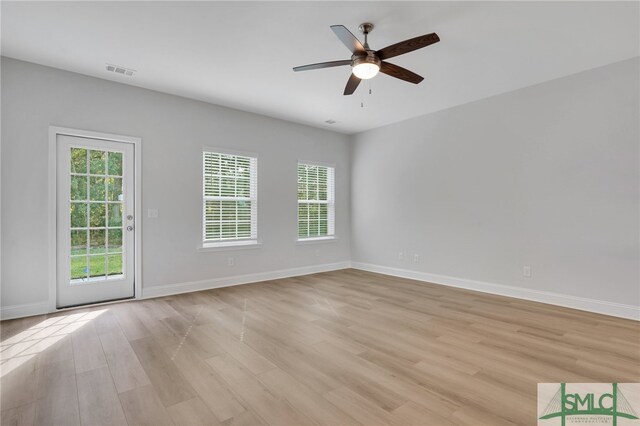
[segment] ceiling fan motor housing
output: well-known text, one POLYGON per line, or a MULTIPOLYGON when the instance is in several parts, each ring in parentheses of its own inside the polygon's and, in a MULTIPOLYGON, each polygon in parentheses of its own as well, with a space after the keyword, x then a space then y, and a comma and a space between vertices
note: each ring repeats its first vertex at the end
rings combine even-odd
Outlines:
POLYGON ((357 65, 364 64, 372 64, 380 67, 381 61, 377 56, 373 50, 368 50, 366 56, 364 55, 359 56, 353 55, 352 58, 352 67, 356 67, 357 65))

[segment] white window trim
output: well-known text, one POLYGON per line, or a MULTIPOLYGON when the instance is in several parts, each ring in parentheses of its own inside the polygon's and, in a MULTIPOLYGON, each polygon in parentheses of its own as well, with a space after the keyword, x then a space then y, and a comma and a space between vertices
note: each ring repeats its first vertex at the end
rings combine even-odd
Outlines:
POLYGON ((338 241, 339 238, 334 235, 334 236, 313 237, 299 238, 296 240, 296 244, 302 245, 309 244, 327 243, 334 242, 338 241))
POLYGON ((336 184, 336 166, 333 164, 316 161, 298 160, 296 167, 296 179, 297 181, 298 166, 301 165, 317 166, 329 168, 333 169, 333 189, 332 193, 333 197, 332 203, 330 203, 328 198, 326 201, 322 200, 318 200, 314 203, 323 204, 334 207, 328 209, 328 216, 333 225, 333 234, 324 236, 299 237, 298 233, 299 221, 299 204, 301 203, 309 202, 306 200, 298 200, 296 195, 296 243, 301 244, 324 243, 338 240, 336 229, 336 222, 335 218, 336 206, 336 192, 335 188, 336 184))
POLYGON ((202 152, 212 152, 220 154, 229 155, 251 157, 258 159, 260 157, 257 153, 246 151, 237 150, 226 148, 217 147, 206 145, 202 145, 202 152))
POLYGON ((202 185, 202 214, 201 243, 195 248, 199 251, 209 251, 226 250, 246 248, 259 248, 263 245, 258 239, 257 223, 258 183, 258 155, 254 153, 233 150, 208 146, 203 146, 201 154, 202 156, 202 169, 201 173, 202 185), (250 185, 252 193, 250 197, 217 197, 204 195, 204 176, 205 172, 204 167, 204 156, 206 152, 217 154, 247 157, 252 161, 255 161, 255 176, 249 177, 253 181, 250 185), (206 200, 219 200, 225 198, 231 200, 245 200, 252 201, 251 210, 252 234, 255 235, 251 238, 233 239, 208 240, 204 239, 206 219, 205 204, 206 200))
POLYGON ((258 240, 232 240, 234 241, 215 242, 203 243, 197 247, 197 250, 201 252, 215 251, 230 250, 253 249, 261 248, 263 243, 258 240))

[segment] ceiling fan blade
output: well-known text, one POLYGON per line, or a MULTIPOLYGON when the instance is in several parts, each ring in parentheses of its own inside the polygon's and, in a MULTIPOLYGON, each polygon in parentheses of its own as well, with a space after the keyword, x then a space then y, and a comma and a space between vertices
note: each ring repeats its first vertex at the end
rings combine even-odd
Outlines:
POLYGON ((349 50, 354 54, 366 54, 366 50, 362 44, 345 26, 341 25, 333 25, 330 27, 336 35, 349 50))
POLYGON ((416 84, 420 83, 424 79, 423 77, 397 65, 386 62, 381 62, 380 72, 405 81, 416 84))
POLYGON ((333 61, 311 64, 302 66, 294 67, 292 71, 303 71, 319 69, 334 67, 346 65, 350 65, 352 60, 340 60, 338 61, 333 61))
POLYGON ((347 83, 343 94, 346 95, 351 95, 354 93, 361 81, 361 79, 357 77, 353 74, 351 74, 349 79, 347 83))
POLYGON ((406 40, 386 47, 376 52, 377 56, 382 60, 388 59, 400 55, 431 45, 440 41, 439 36, 435 33, 432 33, 406 40))

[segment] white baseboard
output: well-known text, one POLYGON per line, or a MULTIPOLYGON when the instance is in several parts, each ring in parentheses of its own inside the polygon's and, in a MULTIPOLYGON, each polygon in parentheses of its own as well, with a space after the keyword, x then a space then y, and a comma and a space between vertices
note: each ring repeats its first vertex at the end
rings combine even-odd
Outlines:
POLYGON ((12 319, 31 316, 38 315, 46 313, 50 311, 50 305, 48 301, 36 303, 29 304, 13 305, 2 307, 0 307, 0 320, 12 319))
POLYGON ((143 299, 211 289, 278 279, 331 271, 349 268, 351 262, 346 261, 337 263, 317 265, 250 274, 197 281, 180 283, 158 286, 143 287, 142 294, 143 299))
MULTIPOLYGON (((549 304, 640 321, 640 307, 635 306, 535 290, 448 276, 427 273, 358 262, 345 261, 336 263, 295 268, 229 277, 159 286, 143 287, 142 292, 142 298, 150 298, 190 292, 258 282, 350 268, 432 283, 521 299, 549 304)), ((43 314, 51 312, 49 301, 36 303, 8 306, 0 308, 0 319, 3 320, 43 314)))
POLYGON ((359 262, 351 262, 351 268, 404 278, 471 290, 554 305, 618 317, 640 321, 640 307, 555 293, 492 283, 478 281, 467 279, 408 270, 359 262))
MULTIPOLYGON (((206 280, 173 284, 169 285, 145 287, 142 288, 142 297, 143 299, 217 288, 270 280, 312 274, 350 268, 350 261, 345 261, 331 264, 326 264, 272 271, 206 280)), ((48 301, 38 303, 0 307, 0 319, 4 320, 31 316, 45 314, 52 312, 50 303, 48 301)))

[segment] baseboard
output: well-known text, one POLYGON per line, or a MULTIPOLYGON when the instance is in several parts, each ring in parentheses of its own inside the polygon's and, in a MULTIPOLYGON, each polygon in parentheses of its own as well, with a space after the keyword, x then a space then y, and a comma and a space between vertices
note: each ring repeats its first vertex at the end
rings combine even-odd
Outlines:
MULTIPOLYGON (((343 261, 335 263, 295 268, 198 281, 188 282, 160 286, 142 287, 142 298, 150 298, 258 282, 351 268, 393 276, 471 290, 560 306, 617 317, 640 321, 640 307, 549 292, 535 290, 448 276, 427 273, 358 262, 343 261)), ((49 301, 36 303, 0 307, 0 319, 5 320, 49 313, 50 309, 49 301)))
MULTIPOLYGON (((145 287, 142 288, 142 299, 151 298, 231 286, 298 276, 350 268, 350 261, 344 261, 330 264, 326 264, 280 270, 198 281, 173 284, 169 285, 145 287)), ((38 303, 0 307, 0 320, 5 320, 31 316, 45 314, 52 312, 49 302, 42 302, 38 303)))
POLYGON ((398 277, 410 279, 493 294, 566 307, 601 314, 640 321, 640 307, 636 306, 616 303, 536 290, 461 278, 414 271, 359 262, 351 262, 351 268, 398 277))
POLYGON ((13 305, 2 307, 0 307, 0 320, 5 320, 38 315, 46 313, 50 311, 50 305, 48 301, 36 303, 29 304, 13 305))
POLYGON ((218 288, 285 278, 350 268, 350 261, 287 269, 250 274, 227 277, 197 281, 172 284, 159 286, 143 287, 142 292, 142 299, 151 298, 218 288))

